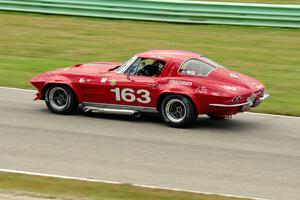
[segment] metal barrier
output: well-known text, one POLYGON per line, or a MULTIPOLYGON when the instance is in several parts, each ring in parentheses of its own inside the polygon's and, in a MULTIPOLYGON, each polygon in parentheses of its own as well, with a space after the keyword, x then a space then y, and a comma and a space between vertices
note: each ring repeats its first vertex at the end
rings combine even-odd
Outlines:
POLYGON ((246 25, 284 27, 300 27, 300 5, 287 5, 265 4, 226 3, 218 2, 185 1, 184 0, 0 0, 0 10, 33 12, 55 14, 71 15, 97 17, 124 19, 145 20, 184 23, 196 23, 219 24, 246 25))

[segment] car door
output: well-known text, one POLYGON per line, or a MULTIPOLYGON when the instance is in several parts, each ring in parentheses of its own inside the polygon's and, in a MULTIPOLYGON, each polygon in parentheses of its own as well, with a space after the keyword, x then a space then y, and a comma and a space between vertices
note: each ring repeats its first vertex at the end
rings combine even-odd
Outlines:
POLYGON ((110 80, 108 99, 108 103, 133 106, 152 107, 156 107, 157 96, 158 92, 157 91, 157 85, 158 77, 147 77, 131 75, 122 74, 117 76, 115 80, 110 80))
POLYGON ((108 80, 110 80, 110 75, 90 74, 89 75, 81 76, 78 84, 82 92, 83 96, 83 100, 84 102, 103 103, 107 102, 109 99, 107 95, 109 83, 108 80))
MULTIPOLYGON (((120 72, 112 72, 108 73, 106 78, 101 80, 103 88, 103 92, 105 93, 105 100, 100 103, 111 104, 116 107, 121 106, 128 106, 128 110, 132 106, 146 107, 155 108, 156 106, 159 93, 159 83, 162 78, 167 73, 166 68, 168 69, 170 64, 169 60, 163 60, 160 58, 161 61, 165 62, 165 66, 162 70, 160 75, 156 76, 137 75, 137 73, 132 73, 136 70, 131 70, 139 66, 138 63, 140 63, 141 59, 149 59, 147 58, 141 58, 136 57, 132 64, 120 72)), ((145 66, 146 63, 142 65, 145 66)))

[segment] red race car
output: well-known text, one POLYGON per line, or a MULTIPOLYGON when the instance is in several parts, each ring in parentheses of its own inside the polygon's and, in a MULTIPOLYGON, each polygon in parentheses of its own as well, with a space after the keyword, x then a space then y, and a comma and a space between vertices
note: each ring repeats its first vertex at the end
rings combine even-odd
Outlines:
POLYGON ((161 114, 165 122, 172 127, 187 127, 193 124, 196 120, 199 114, 206 114, 210 117, 216 119, 222 119, 235 114, 249 110, 252 107, 256 107, 265 99, 269 96, 264 90, 265 88, 262 83, 252 78, 228 69, 207 58, 196 53, 176 50, 153 50, 139 53, 123 64, 108 62, 95 62, 84 64, 79 64, 66 68, 44 73, 35 77, 31 81, 32 85, 37 88, 36 99, 45 100, 48 109, 54 113, 59 114, 70 114, 77 110, 79 105, 86 112, 114 113, 132 115, 138 116, 142 113, 157 113, 161 114))

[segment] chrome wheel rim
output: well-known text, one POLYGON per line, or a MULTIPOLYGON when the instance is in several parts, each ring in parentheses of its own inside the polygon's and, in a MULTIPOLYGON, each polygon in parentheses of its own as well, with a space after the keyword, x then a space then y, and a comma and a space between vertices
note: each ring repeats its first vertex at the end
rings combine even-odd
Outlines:
POLYGON ((178 122, 176 123, 183 121, 186 116, 186 106, 181 100, 177 99, 171 99, 166 105, 166 115, 170 121, 171 120, 173 122, 178 122))
POLYGON ((49 101, 52 107, 58 110, 62 110, 63 109, 67 106, 69 102, 69 98, 68 94, 64 88, 60 87, 54 87, 49 93, 49 101))

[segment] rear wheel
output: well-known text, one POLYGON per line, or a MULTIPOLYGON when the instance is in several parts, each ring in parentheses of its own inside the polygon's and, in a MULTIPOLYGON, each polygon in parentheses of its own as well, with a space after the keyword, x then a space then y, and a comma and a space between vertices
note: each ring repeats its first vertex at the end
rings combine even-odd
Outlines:
POLYGON ((58 114, 70 114, 76 111, 78 106, 76 96, 71 88, 67 86, 63 85, 50 85, 46 90, 45 97, 45 101, 48 108, 51 112, 58 114))
POLYGON ((169 126, 174 127, 180 128, 187 127, 191 126, 197 119, 197 112, 193 104, 190 99, 184 96, 180 95, 169 95, 162 101, 161 110, 160 110, 162 114, 164 120, 169 126))

